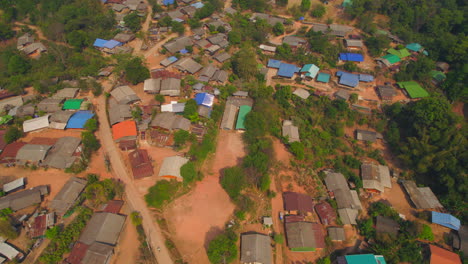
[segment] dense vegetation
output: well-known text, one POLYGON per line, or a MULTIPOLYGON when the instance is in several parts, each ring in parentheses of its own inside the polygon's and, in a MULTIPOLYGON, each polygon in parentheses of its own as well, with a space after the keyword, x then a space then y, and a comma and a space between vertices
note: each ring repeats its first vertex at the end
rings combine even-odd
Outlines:
POLYGON ((452 112, 449 104, 444 98, 427 98, 407 105, 395 104, 387 108, 387 114, 392 120, 388 128, 386 135, 388 142, 399 157, 410 169, 414 170, 416 179, 421 183, 430 186, 440 199, 442 203, 456 215, 462 217, 466 221, 468 217, 467 202, 468 184, 466 160, 468 159, 467 152, 466 124, 460 124, 459 118, 452 112))
POLYGON ((208 257, 211 263, 216 264, 229 263, 236 259, 238 253, 237 246, 236 241, 237 243, 238 238, 237 234, 230 230, 229 230, 217 236, 209 243, 207 251, 208 257))
POLYGON ((160 209, 165 202, 171 201, 174 195, 177 191, 181 184, 174 180, 168 181, 162 180, 164 181, 159 181, 153 186, 149 188, 148 192, 145 196, 145 200, 148 205, 149 206, 160 209))

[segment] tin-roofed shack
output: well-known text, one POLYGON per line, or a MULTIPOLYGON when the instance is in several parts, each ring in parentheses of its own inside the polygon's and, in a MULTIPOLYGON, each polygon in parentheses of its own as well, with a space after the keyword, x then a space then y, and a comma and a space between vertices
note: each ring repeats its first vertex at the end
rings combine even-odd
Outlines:
POLYGON ((182 175, 181 177, 180 171, 181 167, 186 164, 189 160, 186 158, 178 156, 171 156, 173 157, 168 157, 164 159, 159 172, 158 176, 161 177, 171 179, 175 179, 181 181, 183 180, 182 175))
POLYGON ((153 168, 151 160, 151 158, 149 155, 147 150, 142 149, 138 149, 128 154, 129 159, 134 179, 139 179, 144 177, 148 177, 153 175, 153 168))
POLYGON ((269 264, 273 263, 272 261, 271 246, 270 237, 266 235, 262 234, 254 233, 247 233, 241 235, 241 263, 256 263, 269 264))
POLYGON ((307 252, 314 251, 318 248, 324 248, 325 246, 324 234, 321 225, 319 224, 308 222, 290 222, 285 224, 285 228, 288 247, 293 251, 300 252, 307 252))
POLYGON ((42 202, 42 197, 48 193, 48 186, 44 185, 33 187, 33 188, 18 192, 0 198, 0 210, 10 207, 13 211, 17 211, 33 205, 38 204, 42 202))
POLYGON ((95 242, 98 242, 114 246, 117 242, 125 221, 125 216, 121 215, 103 212, 97 212, 92 216, 87 225, 83 231, 78 241, 87 245, 91 245, 95 242))
POLYGON ((404 180, 402 184, 405 190, 413 204, 415 208, 420 209, 432 209, 443 208, 443 207, 437 198, 429 187, 417 187, 416 183, 413 181, 404 180))
POLYGON ((87 183, 87 181, 83 179, 75 177, 71 177, 53 199, 50 204, 50 208, 59 214, 65 214, 75 202, 78 197, 84 189, 87 183))
POLYGON ((284 194, 283 192, 284 207, 286 211, 301 213, 312 213, 313 211, 313 205, 312 198, 309 196, 305 194, 298 193, 292 192, 285 192, 284 194))

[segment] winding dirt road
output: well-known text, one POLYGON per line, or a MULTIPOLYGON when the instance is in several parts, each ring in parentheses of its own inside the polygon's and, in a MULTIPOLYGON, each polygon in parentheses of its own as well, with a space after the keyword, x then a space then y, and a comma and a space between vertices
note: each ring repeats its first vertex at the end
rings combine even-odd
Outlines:
MULTIPOLYGON (((134 210, 140 212, 143 220, 143 225, 148 241, 159 264, 172 264, 173 262, 165 245, 165 240, 162 235, 160 227, 154 220, 152 215, 145 202, 138 192, 130 175, 129 174, 113 140, 111 131, 108 120, 105 105, 106 107, 106 96, 102 96, 97 99, 97 115, 99 120, 100 126, 99 132, 102 146, 104 150, 108 155, 110 159, 113 173, 114 176, 125 184, 125 190, 127 201, 134 210)), ((112 89, 111 82, 107 81, 102 83, 105 91, 108 92, 112 89)))

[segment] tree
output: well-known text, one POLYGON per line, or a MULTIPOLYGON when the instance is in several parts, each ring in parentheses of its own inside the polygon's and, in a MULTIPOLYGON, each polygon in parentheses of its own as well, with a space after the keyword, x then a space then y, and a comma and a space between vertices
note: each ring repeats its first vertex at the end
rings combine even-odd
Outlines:
POLYGON ((187 131, 183 130, 179 130, 174 133, 174 143, 176 147, 181 147, 185 145, 187 140, 190 138, 190 133, 187 131))
POLYGON ((88 44, 88 38, 87 34, 84 31, 80 30, 76 30, 78 31, 73 31, 66 35, 67 41, 69 44, 79 49, 86 47, 88 44))
POLYGON ((232 231, 228 233, 224 233, 219 235, 212 240, 210 242, 208 246, 207 253, 209 259, 211 263, 216 264, 226 264, 232 262, 237 256, 237 247, 236 243, 237 237, 232 231))
POLYGON ((165 99, 164 95, 158 94, 156 95, 155 96, 155 100, 161 104, 163 104, 165 101, 165 99))
POLYGON ((311 12, 311 16, 317 18, 321 18, 325 15, 326 11, 326 7, 324 5, 320 4, 319 4, 315 6, 311 12))
POLYGON ((284 7, 288 5, 288 0, 276 0, 276 4, 279 6, 280 6, 284 7))
POLYGON ((139 226, 142 225, 142 218, 140 213, 136 211, 133 211, 130 215, 131 220, 133 225, 135 226, 139 226))
POLYGON ((372 36, 366 39, 365 42, 370 54, 374 57, 380 56, 381 55, 383 50, 389 47, 390 41, 390 40, 387 36, 383 35, 379 35, 375 36, 372 36))
POLYGON ((276 23, 273 27, 273 33, 277 36, 284 34, 285 29, 283 23, 277 22, 279 23, 276 23))
POLYGON ((358 94, 354 93, 353 92, 350 96, 349 101, 353 104, 357 103, 358 102, 358 98, 359 98, 358 94))
POLYGON ((170 181, 158 181, 156 184, 149 188, 148 192, 145 196, 145 200, 148 205, 155 208, 161 208, 164 203, 171 200, 174 195, 177 191, 181 184, 176 181, 172 180, 170 181))
POLYGON ((255 52, 250 48, 243 48, 233 56, 232 63, 232 67, 234 72, 239 78, 247 80, 251 80, 256 76, 258 72, 255 52))
POLYGON ((84 126, 84 128, 88 131, 93 132, 97 131, 98 127, 98 121, 94 118, 90 118, 92 119, 87 120, 84 126))
POLYGON ((240 193, 245 186, 246 182, 245 174, 241 168, 236 166, 237 167, 232 167, 224 169, 223 174, 221 178, 221 185, 232 199, 235 200, 239 197, 240 193))
POLYGON ((343 66, 346 71, 354 72, 359 70, 358 69, 358 68, 356 64, 350 61, 346 61, 344 65, 343 66))
POLYGON ((309 0, 302 0, 300 6, 301 11, 304 12, 308 11, 310 9, 311 5, 311 1, 309 0))
POLYGON ((183 24, 179 22, 175 21, 173 21, 172 24, 172 31, 178 33, 179 35, 183 35, 185 31, 185 28, 183 24))
POLYGON ((7 144, 9 144, 17 140, 23 136, 23 132, 18 127, 14 126, 9 126, 5 134, 4 135, 4 139, 7 144))
POLYGON ((131 30, 134 32, 136 32, 140 30, 141 28, 141 19, 136 12, 132 12, 124 17, 124 21, 126 26, 131 30))
POLYGON ((192 99, 190 99, 190 100, 186 102, 183 114, 186 118, 193 122, 195 122, 197 121, 199 117, 198 112, 198 107, 196 101, 192 99))
POLYGON ((9 219, 0 219, 0 236, 1 236, 7 239, 14 239, 19 236, 18 235, 17 231, 11 223, 9 219))
POLYGON ((125 75, 127 80, 133 84, 137 84, 149 78, 150 78, 150 73, 148 69, 144 66, 143 66, 141 58, 137 57, 134 57, 126 63, 124 70, 125 70, 125 75))
POLYGON ((418 237, 421 239, 430 241, 434 241, 434 235, 432 231, 431 227, 425 224, 423 224, 422 229, 418 237))
POLYGON ((9 59, 8 64, 8 73, 12 75, 19 74, 24 74, 29 71, 29 70, 31 67, 31 65, 28 60, 19 55, 14 55, 9 59))
POLYGON ((236 45, 241 43, 242 37, 240 32, 235 29, 228 33, 228 39, 230 43, 236 45))
POLYGON ((302 143, 297 141, 290 144, 290 148, 291 152, 295 155, 298 160, 300 160, 304 159, 304 147, 302 143))
POLYGON ((142 117, 141 118, 142 114, 142 110, 139 106, 135 106, 132 110, 131 114, 133 119, 135 119, 137 121, 141 121, 142 117))
POLYGON ((284 237, 281 233, 277 233, 274 235, 274 239, 275 243, 279 244, 283 244, 284 242, 284 237))
POLYGON ((92 152, 97 151, 101 146, 100 142, 99 141, 92 132, 86 131, 84 133, 83 131, 81 135, 83 147, 83 154, 89 158, 91 156, 92 152))
POLYGON ((57 238, 61 230, 60 231, 60 226, 55 226, 51 228, 47 230, 46 229, 45 236, 46 238, 51 239, 49 240, 55 239, 57 238))
POLYGON ((7 40, 13 37, 14 35, 14 31, 12 31, 11 26, 8 24, 1 22, 0 23, 0 40, 5 41, 3 40, 7 40))
POLYGON ((198 178, 198 173, 193 162, 188 162, 182 166, 180 170, 180 173, 186 184, 188 184, 192 182, 198 178))

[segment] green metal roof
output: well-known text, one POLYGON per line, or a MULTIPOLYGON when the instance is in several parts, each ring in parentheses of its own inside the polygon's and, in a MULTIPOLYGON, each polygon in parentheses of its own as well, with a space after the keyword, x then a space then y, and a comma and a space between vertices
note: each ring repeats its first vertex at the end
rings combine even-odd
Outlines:
POLYGON ((400 85, 398 86, 406 90, 411 98, 417 98, 428 97, 429 95, 429 93, 415 81, 409 81, 405 82, 399 82, 396 84, 400 85))
POLYGON ((400 58, 397 56, 392 54, 388 54, 382 57, 382 58, 387 60, 390 64, 394 64, 400 62, 400 58))
POLYGON ((317 75, 320 69, 316 65, 312 64, 307 64, 303 66, 300 72, 306 74, 304 75, 312 78, 315 78, 317 75))
POLYGON ((372 254, 361 254, 359 255, 349 255, 345 256, 345 258, 347 262, 347 264, 378 264, 377 259, 376 261, 376 256, 372 254))
POLYGON ((80 109, 81 105, 84 100, 82 99, 69 99, 64 102, 63 109, 66 110, 76 110, 80 109))
POLYGON ((343 8, 344 7, 352 6, 352 0, 344 0, 342 4, 343 8))
POLYGON ((422 46, 418 43, 409 43, 411 44, 407 44, 406 47, 408 49, 413 51, 418 52, 422 49, 422 46))
POLYGON ((243 105, 239 107, 239 112, 236 124, 236 130, 243 129, 245 129, 245 125, 244 124, 246 116, 251 110, 251 107, 247 105, 243 105))
POLYGON ((6 116, 1 116, 0 119, 0 125, 3 125, 9 123, 13 118, 13 117, 9 115, 4 115, 6 116))
POLYGON ((438 80, 436 81, 441 82, 446 79, 446 75, 443 72, 434 70, 430 72, 430 76, 431 75, 433 79, 438 80))
POLYGON ((317 79, 318 82, 321 82, 328 83, 330 79, 331 75, 326 73, 319 73, 317 79))
POLYGON ((404 48, 400 50, 396 50, 392 48, 387 50, 388 53, 399 57, 400 59, 403 58, 407 57, 411 55, 409 51, 405 48, 404 48))

